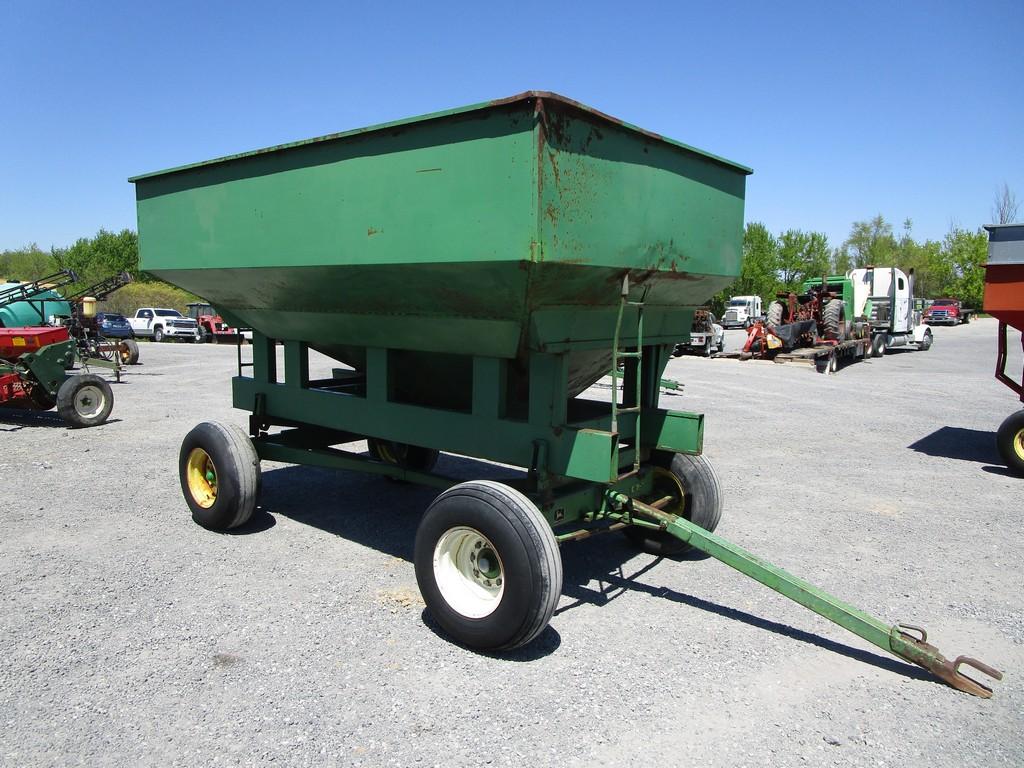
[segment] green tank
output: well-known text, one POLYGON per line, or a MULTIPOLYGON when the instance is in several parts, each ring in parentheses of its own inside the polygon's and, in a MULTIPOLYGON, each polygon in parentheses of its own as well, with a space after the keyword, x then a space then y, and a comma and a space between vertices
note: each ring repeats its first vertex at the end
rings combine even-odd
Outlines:
POLYGON ((524 368, 529 351, 570 351, 569 393, 578 393, 608 370, 623 277, 628 276, 633 294, 645 302, 644 338, 652 345, 687 338, 694 309, 734 280, 740 265, 746 167, 637 128, 553 93, 529 92, 514 97, 135 177, 142 267, 162 279, 209 299, 231 324, 254 329, 272 338, 299 341, 361 369, 367 346, 395 349, 398 371, 434 383, 429 400, 465 401, 469 354, 508 359, 524 368))
MULTIPOLYGON (((9 328, 44 325, 51 316, 70 316, 71 312, 69 305, 57 291, 48 290, 37 294, 30 299, 11 303, 0 306, 0 326, 9 328)), ((17 288, 21 283, 16 282, 0 283, 0 295, 10 289, 17 288)))

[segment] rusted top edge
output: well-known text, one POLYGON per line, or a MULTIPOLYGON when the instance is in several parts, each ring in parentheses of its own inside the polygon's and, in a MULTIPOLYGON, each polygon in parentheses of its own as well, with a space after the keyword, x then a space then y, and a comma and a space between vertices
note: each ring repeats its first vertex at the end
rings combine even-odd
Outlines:
POLYGON ((539 99, 558 102, 657 141, 677 147, 746 174, 753 173, 752 169, 724 158, 638 127, 576 101, 552 92, 531 90, 508 97, 373 125, 230 155, 130 177, 128 181, 133 183, 144 180, 199 168, 324 142, 391 129, 416 123, 446 118, 524 101, 539 99))

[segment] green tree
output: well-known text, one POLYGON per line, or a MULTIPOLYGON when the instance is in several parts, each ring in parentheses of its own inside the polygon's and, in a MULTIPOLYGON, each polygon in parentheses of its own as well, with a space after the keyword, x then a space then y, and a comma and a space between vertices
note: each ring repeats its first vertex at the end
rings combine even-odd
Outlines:
POLYGON ((783 290, 799 292, 802 282, 808 278, 819 277, 830 272, 831 264, 830 251, 826 234, 818 232, 807 233, 790 229, 778 237, 778 276, 783 290))
POLYGON ((987 260, 988 238, 984 228, 973 232, 955 227, 946 235, 942 245, 942 256, 949 265, 953 276, 945 292, 960 300, 967 306, 977 308, 982 307, 985 271, 984 266, 987 260))
POLYGON ((114 233, 101 229, 93 238, 81 238, 68 248, 53 249, 53 257, 61 268, 74 270, 79 276, 81 283, 92 283, 122 272, 129 272, 134 277, 139 277, 138 237, 134 231, 126 229, 118 233, 114 233))
POLYGON ((42 251, 37 244, 33 243, 23 248, 0 251, 0 282, 11 280, 17 280, 21 281, 32 280, 54 273, 60 269, 50 253, 42 251))
POLYGON ((778 279, 778 242, 761 222, 747 223, 744 233, 740 274, 732 284, 714 296, 708 303, 714 312, 721 314, 728 299, 735 295, 757 295, 763 298, 774 296, 778 279))
POLYGON ((880 214, 870 220, 854 222, 849 235, 842 248, 853 267, 861 268, 870 265, 886 266, 894 264, 898 245, 893 235, 892 226, 880 214))

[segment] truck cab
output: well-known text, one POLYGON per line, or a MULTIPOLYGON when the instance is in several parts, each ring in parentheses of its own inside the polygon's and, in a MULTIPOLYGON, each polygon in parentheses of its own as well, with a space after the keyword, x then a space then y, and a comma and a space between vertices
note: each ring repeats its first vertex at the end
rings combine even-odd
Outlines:
POLYGON ((740 327, 747 328, 762 315, 762 299, 758 296, 733 296, 729 301, 720 324, 725 328, 735 328, 740 327))
POLYGON ((931 330, 921 322, 922 314, 917 308, 914 296, 914 281, 913 270, 908 274, 894 267, 884 268, 870 266, 851 270, 846 274, 853 287, 853 309, 855 317, 865 317, 870 321, 875 354, 883 354, 888 347, 916 345, 916 349, 927 350, 933 341, 931 330))
POLYGON ((134 317, 129 318, 128 322, 136 336, 150 338, 156 342, 160 342, 167 338, 180 338, 193 342, 198 340, 200 335, 198 324, 194 319, 186 318, 177 310, 166 308, 144 307, 137 310, 134 317))

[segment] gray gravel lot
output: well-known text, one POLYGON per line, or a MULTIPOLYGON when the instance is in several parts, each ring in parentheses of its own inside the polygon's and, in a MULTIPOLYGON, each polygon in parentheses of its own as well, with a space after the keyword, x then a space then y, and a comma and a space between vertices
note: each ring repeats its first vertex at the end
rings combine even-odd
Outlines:
MULTIPOLYGON (((1024 535, 1021 524, 1024 482, 1001 469, 992 439, 1000 421, 1019 404, 994 378, 995 321, 983 319, 961 328, 937 328, 930 352, 899 351, 824 376, 799 366, 691 358, 672 360, 668 374, 686 383, 684 394, 664 394, 663 406, 706 413, 705 449, 720 471, 727 499, 719 533, 886 620, 922 624, 946 655, 972 654, 1006 672, 992 700, 957 693, 711 559, 661 560, 634 552, 618 534, 564 546, 564 595, 550 627, 533 646, 503 657, 476 654, 447 643, 424 613, 410 560, 415 527, 433 492, 349 473, 265 464, 261 508, 251 525, 235 536, 209 533, 191 523, 178 486, 176 455, 183 435, 200 420, 247 421, 229 406, 234 347, 143 344, 142 361, 115 390, 113 421, 96 429, 68 432, 54 415, 0 414, 3 535, 0 542, 0 765, 77 765, 413 765, 992 766, 1024 765, 1024 535)), ((501 476, 500 468, 444 456, 440 469, 468 478, 501 476)), ((592 396, 608 398, 607 383, 593 387, 592 396)))

